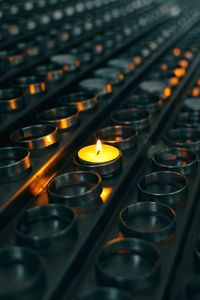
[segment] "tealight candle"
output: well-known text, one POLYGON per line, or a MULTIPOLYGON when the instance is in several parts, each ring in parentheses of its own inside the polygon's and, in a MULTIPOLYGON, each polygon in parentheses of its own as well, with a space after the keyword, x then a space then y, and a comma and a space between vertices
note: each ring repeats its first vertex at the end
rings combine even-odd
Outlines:
POLYGON ((122 152, 117 148, 111 145, 103 144, 102 145, 100 140, 98 140, 96 144, 86 146, 82 148, 78 151, 77 155, 74 159, 74 163, 76 167, 77 168, 83 170, 89 171, 94 170, 100 174, 102 176, 109 176, 117 172, 121 169, 122 163, 122 152))
POLYGON ((83 148, 78 151, 78 156, 80 160, 85 162, 88 163, 100 164, 109 162, 116 159, 120 156, 120 152, 116 147, 109 145, 105 144, 101 144, 101 142, 102 141, 98 140, 96 145, 90 145, 83 148))

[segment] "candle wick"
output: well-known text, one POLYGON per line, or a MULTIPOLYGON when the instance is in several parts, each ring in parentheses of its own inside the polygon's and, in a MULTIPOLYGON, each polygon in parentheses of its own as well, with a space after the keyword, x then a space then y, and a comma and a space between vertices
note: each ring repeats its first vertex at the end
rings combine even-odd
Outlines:
POLYGON ((97 155, 101 152, 99 151, 101 150, 97 151, 97 155))

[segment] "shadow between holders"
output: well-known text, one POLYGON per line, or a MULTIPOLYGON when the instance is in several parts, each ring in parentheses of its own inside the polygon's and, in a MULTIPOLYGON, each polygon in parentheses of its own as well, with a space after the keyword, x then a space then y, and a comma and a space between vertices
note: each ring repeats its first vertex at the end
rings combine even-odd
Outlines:
POLYGON ((137 108, 130 108, 128 109, 122 109, 115 112, 112 116, 112 120, 115 124, 134 127, 134 129, 139 130, 150 127, 151 123, 152 116, 146 111, 141 110, 137 108))
POLYGON ((180 128, 176 129, 173 129, 168 132, 165 138, 167 144, 179 147, 182 147, 187 148, 194 151, 199 151, 200 149, 200 130, 196 129, 188 128, 180 128))
POLYGON ((99 174, 94 172, 78 171, 76 172, 72 172, 60 175, 52 179, 49 183, 47 187, 47 191, 50 202, 55 203, 62 203, 72 208, 79 214, 86 213, 84 212, 89 212, 97 208, 102 203, 100 197, 102 190, 102 182, 101 178, 99 174))
POLYGON ((7 248, 2 248, 0 251, 0 277, 1 281, 0 290, 0 299, 7 299, 28 300, 26 299, 34 300, 38 299, 41 295, 45 282, 45 276, 42 262, 38 254, 34 251, 28 248, 20 247, 11 247, 7 248))
POLYGON ((15 111, 23 108, 25 104, 25 94, 23 90, 22 89, 18 89, 12 88, 14 89, 4 89, 0 90, 0 112, 13 112, 15 111))
POLYGON ((80 112, 85 111, 96 108, 97 104, 97 99, 98 101, 96 94, 92 92, 85 92, 79 91, 81 92, 72 93, 61 99, 60 102, 63 106, 64 105, 70 106, 75 108, 80 112))
POLYGON ((63 106, 61 107, 56 107, 42 112, 37 115, 37 118, 40 122, 45 123, 49 123, 55 126, 60 130, 63 130, 70 129, 77 125, 78 123, 78 119, 79 115, 77 109, 68 107, 67 106, 63 106))
POLYGON ((15 147, 7 147, 5 148, 0 148, 0 181, 13 180, 17 180, 26 175, 27 172, 31 167, 30 152, 23 148, 15 147))
POLYGON ((187 175, 192 173, 196 170, 198 162, 198 159, 196 153, 184 148, 167 148, 162 150, 155 153, 152 159, 153 168, 156 170, 167 171, 174 171, 179 172, 184 175, 187 175))
POLYGON ((138 239, 126 239, 120 240, 118 239, 110 241, 107 245, 103 247, 96 261, 96 274, 98 279, 100 283, 106 286, 111 286, 124 289, 130 291, 138 292, 146 289, 157 283, 159 278, 160 268, 160 260, 159 253, 155 247, 151 243, 138 239))
POLYGON ((58 141, 57 134, 57 129, 55 126, 51 125, 40 124, 38 125, 33 125, 28 127, 24 127, 16 130, 15 132, 10 135, 10 139, 16 144, 23 147, 28 148, 32 151, 35 150, 40 150, 48 147, 54 144, 58 141))
POLYGON ((112 126, 104 128, 98 130, 96 134, 96 138, 101 140, 101 142, 115 146, 119 149, 124 150, 130 148, 136 144, 138 135, 137 131, 131 127, 125 126, 119 126, 115 125, 117 126, 112 126))
POLYGON ((138 196, 141 201, 148 201, 159 202, 167 205, 172 206, 178 205, 186 199, 188 188, 188 181, 185 176, 184 176, 179 173, 168 171, 158 171, 144 176, 143 178, 139 180, 138 185, 138 196))
POLYGON ((140 202, 142 203, 137 203, 129 206, 125 208, 120 212, 119 219, 119 226, 121 231, 125 237, 132 237, 139 238, 151 241, 158 242, 165 240, 172 236, 175 232, 176 226, 176 216, 174 211, 169 207, 165 205, 159 203, 153 202, 140 202))
POLYGON ((27 210, 24 214, 20 216, 15 226, 16 239, 19 244, 44 250, 53 250, 51 249, 59 250, 63 248, 68 248, 72 246, 76 239, 77 233, 76 216, 72 209, 64 205, 58 204, 48 204, 43 206, 38 206, 27 210))
POLYGON ((85 291, 75 298, 75 300, 132 300, 132 297, 127 293, 119 289, 108 287, 109 288, 99 287, 95 287, 97 288, 90 289, 85 291))

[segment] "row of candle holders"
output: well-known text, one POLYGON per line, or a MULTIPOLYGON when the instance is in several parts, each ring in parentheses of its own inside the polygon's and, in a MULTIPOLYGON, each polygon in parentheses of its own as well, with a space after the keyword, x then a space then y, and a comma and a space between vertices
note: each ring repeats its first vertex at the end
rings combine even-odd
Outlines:
MULTIPOLYGON (((14 233, 17 246, 0 249, 1 272, 2 284, 0 290, 0 298, 35 299, 42 297, 46 284, 46 268, 45 259, 53 255, 60 255, 59 251, 64 251, 64 258, 67 250, 73 248, 80 234, 80 226, 77 221, 86 212, 94 211, 101 205, 102 179, 106 181, 107 176, 121 171, 122 163, 122 153, 131 148, 137 143, 138 132, 150 125, 151 115, 143 110, 131 107, 131 111, 122 113, 114 112, 112 119, 118 125, 111 128, 102 129, 96 134, 104 141, 119 148, 114 159, 102 163, 92 163, 86 159, 78 152, 73 162, 81 171, 70 172, 56 176, 48 183, 47 190, 50 204, 30 208, 21 214, 14 225, 14 233), (132 127, 124 127, 127 116, 132 127), (15 278, 17 272, 19 281, 9 279, 10 285, 7 284, 9 278, 15 278)), ((186 193, 188 183, 184 176, 176 173, 159 171, 145 176, 138 184, 139 196, 145 200, 151 195, 151 202, 138 203, 133 207, 127 207, 120 213, 120 228, 124 235, 133 236, 138 235, 144 239, 156 241, 162 241, 175 233, 175 213, 171 208, 155 201, 167 201, 148 187, 153 183, 157 187, 161 181, 167 182, 173 191, 167 189, 169 204, 179 203, 186 193), (163 231, 158 233, 152 232, 141 233, 137 221, 134 230, 130 229, 130 216, 141 213, 143 214, 150 213, 157 218, 163 231)), ((157 280, 159 273, 159 253, 150 243, 137 239, 128 239, 121 241, 113 241, 104 248, 98 257, 96 266, 98 279, 101 283, 125 288, 137 291, 138 287, 145 289, 157 280), (114 268, 115 258, 118 254, 131 255, 137 253, 133 259, 135 263, 139 260, 143 273, 138 268, 133 283, 132 278, 121 281, 114 273, 110 275, 105 268, 107 264, 114 268)), ((52 125, 35 125, 31 128, 22 128, 11 135, 13 140, 17 139, 30 149, 33 146, 40 147, 49 146, 57 140, 56 135, 57 129, 52 125), (48 134, 48 138, 43 141, 43 130, 48 134), (36 143, 32 140, 32 135, 37 137, 36 143)), ((65 121, 68 125, 77 120, 78 109, 95 107, 98 96, 95 90, 88 92, 81 92, 76 99, 77 95, 70 95, 68 100, 72 105, 69 109, 69 120, 65 121)), ((160 98, 164 85, 159 81, 155 81, 152 93, 148 96, 148 91, 153 83, 147 80, 141 83, 139 88, 144 101, 152 100, 153 104, 148 106, 148 110, 152 113, 161 107, 164 101, 160 98)), ((131 299, 127 293, 114 288, 100 288, 86 292, 78 298, 82 299, 131 299)), ((57 122, 57 114, 63 117, 63 111, 61 107, 56 110, 54 109, 40 113, 37 118, 57 122)), ((2 154, 2 163, 4 168, 5 161, 21 170, 24 166, 16 164, 16 155, 8 154, 11 149, 6 149, 2 154)), ((181 161, 189 157, 186 150, 167 155, 167 161, 176 159, 175 155, 182 155, 181 161)), ((30 161, 27 156, 22 159, 28 170, 30 166, 30 161)), ((13 175, 12 171, 7 170, 2 177, 13 175)), ((23 154, 16 151, 18 157, 23 154)), ((128 264, 125 265, 126 273, 128 269, 128 264)), ((156 159, 161 160, 163 155, 156 159)))
MULTIPOLYGON (((30 2, 30 4, 26 7, 32 8, 30 11, 23 12, 23 6, 26 6, 22 4, 17 5, 16 3, 12 5, 10 2, 10 4, 4 3, 1 7, 0 15, 2 23, 2 33, 1 37, 2 41, 5 41, 7 35, 20 37, 29 30, 30 31, 41 29, 41 26, 45 26, 50 24, 52 22, 57 22, 58 26, 59 24, 58 22, 64 21, 68 22, 71 17, 75 18, 81 14, 86 14, 86 15, 92 11, 99 10, 103 9, 108 11, 111 6, 118 8, 120 5, 120 3, 115 3, 112 1, 107 0, 105 1, 98 1, 98 5, 96 1, 90 1, 90 7, 88 7, 87 2, 85 4, 80 2, 71 4, 62 2, 58 5, 50 6, 47 2, 48 7, 44 8, 41 10, 34 9, 30 2)), ((145 5, 152 1, 142 1, 138 9, 144 5, 145 5)), ((132 8, 131 1, 126 1, 130 3, 129 7, 132 8)), ((133 9, 137 9, 134 5, 133 4, 133 9)))
MULTIPOLYGON (((82 292, 75 299, 128 299, 140 299, 143 297, 150 299, 155 299, 155 292, 159 281, 163 274, 165 262, 168 258, 165 253, 164 247, 172 247, 176 240, 176 227, 180 228, 182 226, 180 216, 187 209, 189 193, 196 175, 198 163, 198 152, 200 148, 195 146, 197 142, 199 146, 199 138, 194 141, 186 133, 174 140, 170 136, 172 129, 166 135, 163 142, 162 149, 154 153, 152 158, 151 167, 144 171, 144 175, 139 180, 137 184, 137 191, 130 191, 128 198, 129 205, 122 208, 119 214, 118 226, 120 233, 117 231, 114 239, 107 242, 105 246, 95 252, 96 260, 90 259, 95 264, 82 274, 87 279, 83 281, 83 287, 87 286, 89 289, 82 292), (96 281, 91 281, 90 272, 96 277, 96 281), (144 293, 147 291, 148 295, 144 293)), ((193 98, 184 100, 183 110, 187 109, 184 102, 194 101, 198 102, 198 99, 193 98)), ((110 226, 111 237, 116 232, 114 222, 110 226)), ((199 242, 196 245, 196 256, 199 260, 199 242)), ((197 290, 198 280, 193 283, 193 288, 197 290)), ((75 291, 73 296, 80 292, 75 291)), ((79 289, 82 289, 79 281, 79 289)), ((177 293, 174 300, 178 295, 177 293)))
MULTIPOLYGON (((1 62, 1 67, 7 71, 11 70, 15 67, 17 67, 27 62, 32 60, 33 58, 38 57, 43 53, 43 54, 48 50, 56 49, 71 40, 70 36, 71 34, 70 32, 73 28, 75 36, 83 34, 89 31, 93 30, 93 26, 87 29, 88 24, 92 24, 92 20, 84 23, 84 19, 82 19, 83 24, 79 24, 78 27, 70 25, 69 26, 65 25, 63 29, 61 28, 56 29, 52 28, 50 31, 48 28, 48 34, 44 36, 44 32, 41 36, 40 34, 30 41, 25 42, 21 42, 16 45, 15 49, 9 50, 3 50, 0 52, 1 62), (46 42, 44 45, 44 38, 46 42), (75 31, 77 27, 77 33, 75 31)), ((125 11, 125 15, 122 19, 120 15, 116 17, 111 18, 108 23, 114 22, 113 27, 117 28, 112 30, 105 29, 101 35, 95 37, 94 39, 83 42, 80 48, 85 52, 84 57, 97 55, 105 52, 106 48, 113 47, 116 42, 121 42, 124 37, 127 38, 127 35, 131 36, 130 35, 146 25, 146 23, 139 25, 135 20, 134 24, 130 22, 130 26, 127 33, 127 18, 132 15, 129 11, 125 11), (112 41, 116 33, 117 33, 116 37, 120 37, 120 40, 112 41), (121 27, 117 26, 116 19, 120 19, 120 26, 121 27), (87 53, 92 51, 92 47, 94 52, 95 53, 87 53), (108 36, 105 34, 108 30, 108 36), (124 25, 122 28, 122 23, 124 25)), ((65 57, 65 62, 67 65, 69 71, 69 67, 73 64, 73 56, 69 55, 69 57, 65 57)), ((156 16, 154 11, 147 16, 150 18, 148 22, 155 21, 156 16), (150 15, 152 15, 152 21, 150 15)), ((103 19, 99 28, 106 28, 103 19)), ((166 10, 170 8, 165 6, 166 10)), ((99 18, 102 16, 99 14, 99 18)), ((124 10, 124 4, 123 7, 124 10)))

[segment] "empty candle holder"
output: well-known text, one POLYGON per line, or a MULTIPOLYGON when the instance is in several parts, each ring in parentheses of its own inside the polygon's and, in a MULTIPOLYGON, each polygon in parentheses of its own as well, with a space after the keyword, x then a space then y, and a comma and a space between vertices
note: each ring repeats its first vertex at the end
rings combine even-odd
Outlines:
POLYGON ((112 86, 110 82, 109 81, 102 78, 87 78, 89 79, 82 80, 79 84, 80 88, 87 91, 94 92, 98 95, 100 96, 104 96, 108 95, 112 93, 112 86))
POLYGON ((13 180, 17 180, 26 175, 28 171, 29 171, 31 167, 30 154, 26 149, 17 147, 7 147, 3 148, 0 148, 0 181, 13 180))
POLYGON ((164 88, 165 88, 165 84, 161 81, 157 80, 153 81, 152 80, 150 81, 144 81, 139 85, 139 89, 143 92, 150 94, 154 94, 160 96, 162 96, 164 88))
POLYGON ((112 85, 117 85, 121 83, 125 80, 125 74, 119 69, 110 67, 106 67, 106 68, 97 69, 94 73, 95 76, 99 77, 104 78, 109 81, 112 85))
POLYGON ((83 214, 81 213, 89 212, 97 208, 101 203, 100 195, 102 191, 102 181, 100 175, 94 172, 78 171, 80 172, 73 172, 67 173, 54 177, 49 183, 47 187, 48 196, 51 203, 61 203, 73 208, 78 214, 83 214))
POLYGON ((134 129, 139 130, 150 127, 151 123, 152 117, 150 113, 137 108, 130 108, 128 109, 122 109, 115 112, 112 116, 112 120, 115 124, 128 126, 132 126, 134 129))
POLYGON ((78 119, 79 117, 77 109, 65 106, 60 106, 62 107, 58 107, 50 109, 40 113, 37 115, 37 119, 42 123, 47 123, 51 124, 55 126, 60 130, 73 129, 78 123, 78 119))
POLYGON ((41 260, 38 254, 34 251, 28 248, 20 247, 6 247, 0 249, 0 271, 1 275, 0 298, 3 299, 17 299, 22 300, 26 299, 35 300, 39 298, 44 287, 45 283, 45 278, 43 262, 41 260))
POLYGON ((124 150, 132 147, 136 144, 138 135, 137 131, 134 128, 126 126, 120 126, 114 125, 116 126, 111 126, 98 130, 96 134, 96 138, 101 140, 103 142, 101 143, 109 144, 115 146, 121 150, 124 150))
POLYGON ((184 148, 165 148, 155 153, 152 159, 153 168, 156 170, 167 171, 175 171, 180 173, 184 175, 187 175, 192 173, 195 172, 196 168, 197 168, 198 160, 196 153, 184 148))
POLYGON ((185 200, 187 195, 188 189, 188 181, 185 176, 184 176, 179 173, 174 172, 170 171, 158 171, 146 175, 138 181, 138 196, 141 201, 150 201, 162 203, 167 205, 172 206, 178 205, 185 200))
POLYGON ((81 64, 80 61, 77 56, 70 54, 66 54, 60 53, 62 54, 56 54, 50 57, 51 62, 58 64, 62 67, 65 72, 71 71, 75 71, 79 69, 81 64))
POLYGON ((154 202, 140 202, 131 205, 123 209, 120 213, 119 220, 119 224, 120 230, 125 237, 130 237, 139 238, 155 242, 158 242, 166 240, 170 238, 174 235, 176 228, 176 217, 175 213, 172 208, 162 204, 154 202))
POLYGON ((56 64, 50 63, 51 64, 41 65, 36 68, 36 70, 40 75, 45 76, 46 80, 51 81, 58 80, 62 78, 64 73, 64 71, 62 67, 60 65, 56 64))
POLYGON ((159 109, 163 106, 163 99, 156 95, 148 95, 147 93, 143 93, 138 95, 133 95, 127 98, 126 103, 125 101, 125 106, 128 108, 134 107, 138 108, 142 110, 149 111, 147 112, 153 113, 159 109))
POLYGON ((91 92, 83 92, 79 91, 81 92, 72 93, 63 97, 60 101, 61 104, 71 106, 75 108, 80 112, 81 112, 96 108, 97 104, 97 99, 98 101, 96 94, 91 92))
POLYGON ((131 59, 121 58, 117 59, 113 59, 108 61, 108 66, 116 68, 116 67, 121 69, 124 73, 128 75, 129 74, 135 70, 135 66, 134 62, 131 61, 131 59))
POLYGON ((23 107, 25 103, 25 94, 23 90, 19 89, 14 89, 4 89, 0 90, 0 112, 10 112, 18 110, 22 108, 24 108, 23 107))
POLYGON ((183 111, 194 112, 200 112, 200 98, 187 98, 184 102, 183 107, 183 111))
POLYGON ((11 65, 16 66, 22 63, 24 59, 24 58, 23 54, 15 50, 7 50, 3 51, 0 51, 0 56, 1 60, 3 60, 11 65))
POLYGON ((83 292, 74 299, 79 300, 103 300, 101 299, 108 300, 130 300, 132 299, 130 295, 126 292, 119 289, 114 288, 110 287, 97 287, 85 291, 83 292))
POLYGON ((58 141, 57 136, 57 129, 55 126, 51 125, 40 124, 38 125, 34 125, 18 129, 13 133, 11 134, 10 139, 16 144, 23 147, 27 148, 31 150, 38 150, 46 148, 53 145, 54 144, 58 141))
POLYGON ((25 89, 29 94, 36 94, 41 93, 46 91, 46 85, 45 80, 43 76, 23 76, 25 77, 20 77, 14 80, 13 84, 16 86, 18 86, 25 89))
POLYGON ((122 153, 120 150, 113 146, 105 144, 101 144, 100 140, 98 140, 96 145, 89 145, 84 147, 79 150, 75 157, 73 161, 76 169, 90 171, 94 170, 102 176, 110 176, 120 171, 122 166, 122 153))
POLYGON ((16 239, 19 244, 29 247, 37 248, 41 250, 59 250, 63 248, 70 248, 76 239, 77 233, 76 216, 72 209, 65 205, 57 204, 46 204, 48 205, 39 206, 31 208, 25 211, 25 213, 20 216, 16 223, 15 227, 16 239))
POLYGON ((110 241, 103 248, 97 258, 96 263, 96 274, 99 282, 106 286, 110 286, 119 288, 130 291, 138 292, 147 289, 158 282, 160 270, 160 261, 159 254, 157 250, 151 243, 144 241, 140 239, 126 239, 128 238, 122 240, 118 239, 110 241))
POLYGON ((200 128, 200 112, 190 111, 192 112, 183 112, 178 115, 176 121, 176 125, 179 127, 199 128, 200 128))
POLYGON ((199 129, 187 128, 178 128, 176 129, 171 129, 166 135, 165 139, 167 143, 168 144, 177 147, 181 147, 186 148, 193 151, 199 151, 200 149, 200 131, 199 129))

